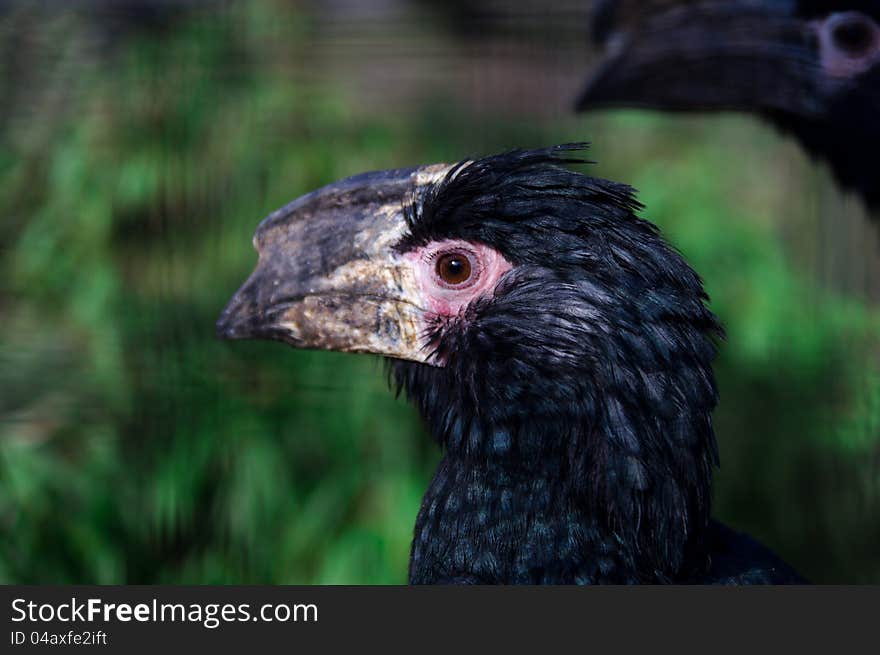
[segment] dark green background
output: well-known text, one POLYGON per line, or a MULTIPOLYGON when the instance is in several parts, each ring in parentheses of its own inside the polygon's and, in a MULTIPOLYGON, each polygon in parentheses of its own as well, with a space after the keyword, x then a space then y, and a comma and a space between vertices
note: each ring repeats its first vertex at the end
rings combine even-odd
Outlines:
POLYGON ((817 582, 880 582, 880 332, 879 241, 856 202, 835 192, 827 172, 808 161, 792 143, 747 117, 666 117, 633 111, 572 118, 568 109, 590 65, 584 14, 522 1, 466 30, 444 11, 396 2, 321 6, 277 2, 213 3, 192 13, 147 15, 97 9, 97 0, 76 12, 5 7, 0 18, 0 583, 404 583, 410 538, 419 500, 439 455, 412 409, 389 392, 379 358, 291 350, 277 343, 216 342, 212 327, 219 310, 256 263, 250 236, 261 217, 292 198, 345 175, 585 138, 594 141, 592 172, 639 187, 646 211, 702 275, 729 334, 716 367, 723 399, 715 417, 723 462, 715 488, 716 515, 763 540, 817 582))

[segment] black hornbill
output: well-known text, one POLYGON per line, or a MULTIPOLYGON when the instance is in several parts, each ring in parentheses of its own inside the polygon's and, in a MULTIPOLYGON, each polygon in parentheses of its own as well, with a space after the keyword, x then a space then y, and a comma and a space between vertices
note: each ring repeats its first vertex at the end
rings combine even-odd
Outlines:
POLYGON ((717 456, 711 414, 718 398, 711 365, 722 329, 708 308, 701 280, 651 224, 635 216, 639 206, 630 187, 576 173, 565 165, 586 162, 577 154, 583 143, 538 150, 512 152, 458 163, 368 173, 345 179, 303 196, 268 216, 256 230, 257 268, 227 305, 216 325, 220 338, 273 338, 297 347, 373 353, 388 357, 393 381, 415 404, 445 453, 417 517, 410 566, 411 583, 650 583, 673 582, 775 583, 799 581, 797 575, 762 545, 709 519, 710 483, 717 456))
POLYGON ((628 106, 675 110, 736 110, 756 113, 796 138, 811 155, 828 162, 840 186, 858 192, 871 210, 880 209, 880 169, 875 162, 880 140, 880 0, 603 0, 597 8, 593 26, 594 38, 605 47, 605 57, 576 104, 579 110, 610 106, 628 106))

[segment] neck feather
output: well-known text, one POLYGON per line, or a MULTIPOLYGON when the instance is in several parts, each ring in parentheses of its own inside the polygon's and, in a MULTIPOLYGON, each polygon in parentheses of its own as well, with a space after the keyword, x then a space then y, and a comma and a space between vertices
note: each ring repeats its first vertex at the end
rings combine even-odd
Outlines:
POLYGON ((548 399, 555 411, 544 416, 539 407, 517 419, 519 412, 484 406, 480 413, 458 395, 458 403, 437 387, 420 378, 426 373, 433 377, 438 371, 419 366, 397 377, 415 399, 432 432, 446 453, 424 498, 416 526, 411 563, 412 583, 463 581, 542 584, 547 583, 599 583, 664 582, 683 579, 705 566, 704 533, 709 520, 711 475, 717 457, 709 413, 714 405, 714 385, 701 413, 682 412, 672 416, 640 413, 627 399, 627 392, 607 386, 600 397, 581 396, 578 400, 548 399))

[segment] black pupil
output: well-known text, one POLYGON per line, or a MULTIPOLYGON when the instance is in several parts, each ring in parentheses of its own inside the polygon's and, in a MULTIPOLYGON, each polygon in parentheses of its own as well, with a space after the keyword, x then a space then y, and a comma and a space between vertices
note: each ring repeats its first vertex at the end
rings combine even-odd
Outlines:
POLYGON ((867 22, 867 19, 860 19, 856 18, 848 21, 838 26, 834 29, 833 36, 835 44, 842 50, 850 54, 858 55, 867 51, 873 43, 874 39, 874 31, 871 24, 867 22))
POLYGON ((437 270, 439 276, 446 282, 450 284, 460 284, 466 281, 470 277, 471 271, 470 261, 465 256, 454 254, 448 254, 441 257, 438 263, 437 270))

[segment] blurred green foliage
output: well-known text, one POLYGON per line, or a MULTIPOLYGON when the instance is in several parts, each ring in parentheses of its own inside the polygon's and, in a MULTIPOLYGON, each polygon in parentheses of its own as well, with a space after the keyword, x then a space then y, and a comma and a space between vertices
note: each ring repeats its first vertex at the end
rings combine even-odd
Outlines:
POLYGON ((47 43, 64 34, 64 53, 48 67, 27 113, 4 121, 0 143, 0 582, 27 583, 404 583, 410 538, 419 502, 439 455, 410 407, 390 393, 378 358, 294 351, 277 344, 216 342, 212 334, 216 315, 256 262, 249 239, 261 215, 318 185, 365 170, 457 159, 470 154, 580 139, 598 130, 595 173, 633 183, 654 219, 703 276, 728 333, 717 368, 723 400, 716 416, 723 463, 716 485, 716 515, 765 541, 816 582, 880 582, 880 316, 867 303, 821 290, 795 263, 765 210, 768 191, 759 188, 771 171, 742 165, 737 156, 773 148, 773 138, 743 118, 692 122, 626 112, 597 120, 527 121, 476 115, 446 98, 391 116, 357 112, 357 101, 332 82, 289 73, 309 64, 301 42, 310 22, 294 10, 270 3, 242 3, 233 9, 182 21, 158 35, 135 36, 79 66, 65 64, 90 51, 89 38, 75 15, 40 24, 47 43))

